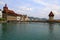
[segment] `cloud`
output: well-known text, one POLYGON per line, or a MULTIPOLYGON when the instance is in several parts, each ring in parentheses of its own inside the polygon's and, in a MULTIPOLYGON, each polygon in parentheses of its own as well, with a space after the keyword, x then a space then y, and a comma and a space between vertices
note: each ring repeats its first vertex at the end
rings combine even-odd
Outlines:
MULTIPOLYGON (((55 17, 59 16, 60 14, 59 15, 60 11, 60 7, 59 2, 58 0, 27 0, 25 1, 19 0, 16 2, 21 1, 19 3, 21 4, 16 3, 18 4, 14 5, 16 4, 12 4, 11 3, 15 3, 15 2, 11 0, 13 2, 8 2, 8 0, 7 1, 7 2, 9 5, 10 7, 10 3, 11 5, 12 5, 10 9, 14 10, 15 12, 21 14, 25 14, 30 15, 35 17, 39 17, 42 18, 40 17, 44 18, 43 17, 47 18, 49 13, 51 12, 49 11, 53 11, 53 12, 56 16, 55 17), (12 7, 13 5, 14 9, 12 7)), ((4 4, 5 3, 0 1, 0 4, 4 4)))
POLYGON ((43 5, 46 7, 53 8, 60 8, 59 4, 58 6, 56 2, 54 5, 54 1, 52 5, 50 1, 50 4, 47 0, 47 2, 44 2, 44 0, 33 0, 33 2, 43 5))
POLYGON ((32 9, 33 8, 24 7, 20 7, 21 10, 26 11, 31 11, 32 9))
POLYGON ((1 1, 0 0, 0 5, 4 5, 5 3, 1 1))
POLYGON ((26 5, 18 6, 16 12, 18 13, 25 14, 29 14, 29 12, 30 12, 34 9, 29 5, 31 4, 24 4, 26 5))
POLYGON ((40 9, 44 12, 53 11, 55 15, 56 13, 56 15, 60 14, 60 10, 59 12, 60 8, 60 4, 59 6, 58 3, 60 1, 56 0, 51 1, 53 0, 49 0, 43 1, 45 0, 34 0, 32 1, 38 4, 43 5, 45 7, 42 9, 40 9), (52 2, 52 3, 51 4, 51 2, 52 2))
POLYGON ((47 1, 41 0, 32 0, 34 4, 35 3, 41 5, 43 5, 43 7, 42 9, 40 5, 39 7, 33 6, 33 8, 31 4, 26 4, 18 7, 18 10, 16 12, 18 13, 25 14, 37 17, 40 17, 45 18, 43 17, 48 18, 48 13, 49 15, 50 11, 53 11, 53 14, 54 12, 56 19, 58 15, 59 17, 60 13, 59 15, 60 11, 59 12, 60 8, 60 4, 59 6, 57 2, 59 1, 55 0, 51 1, 53 0, 45 0, 47 1), (51 4, 51 2, 52 2, 52 3, 51 4))

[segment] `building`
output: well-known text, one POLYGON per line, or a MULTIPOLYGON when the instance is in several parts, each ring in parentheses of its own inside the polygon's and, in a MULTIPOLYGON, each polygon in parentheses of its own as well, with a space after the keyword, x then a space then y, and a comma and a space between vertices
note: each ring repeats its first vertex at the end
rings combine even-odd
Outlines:
POLYGON ((22 15, 21 21, 29 21, 29 19, 27 15, 22 15))
POLYGON ((2 18, 2 10, 0 8, 0 18, 2 18))
POLYGON ((29 17, 26 15, 25 16, 25 21, 30 21, 29 17))
POLYGON ((15 20, 20 21, 21 21, 22 16, 23 15, 19 14, 17 15, 17 19, 15 20))
POLYGON ((48 14, 49 18, 50 22, 52 20, 54 20, 54 15, 52 11, 51 11, 49 15, 48 14))
POLYGON ((3 18, 7 19, 5 20, 8 21, 20 21, 22 19, 20 19, 22 15, 20 14, 15 13, 13 10, 9 10, 7 5, 6 3, 4 7, 3 8, 3 12, 2 10, 3 14, 3 18))
POLYGON ((2 11, 0 8, 0 18, 3 18, 7 21, 28 21, 29 19, 27 15, 23 15, 15 13, 14 11, 9 9, 7 5, 8 4, 5 4, 2 11))

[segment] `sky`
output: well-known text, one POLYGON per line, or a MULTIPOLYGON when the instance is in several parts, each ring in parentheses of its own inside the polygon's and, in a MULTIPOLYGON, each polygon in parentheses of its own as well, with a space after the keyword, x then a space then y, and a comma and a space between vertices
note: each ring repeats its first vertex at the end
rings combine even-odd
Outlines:
POLYGON ((19 14, 21 14, 24 15, 22 14, 34 17, 45 18, 50 18, 48 16, 51 11, 53 12, 55 16, 53 17, 56 19, 60 19, 60 0, 0 0, 0 9, 3 9, 3 7, 6 3, 7 5, 9 8, 9 9, 14 11, 19 14))

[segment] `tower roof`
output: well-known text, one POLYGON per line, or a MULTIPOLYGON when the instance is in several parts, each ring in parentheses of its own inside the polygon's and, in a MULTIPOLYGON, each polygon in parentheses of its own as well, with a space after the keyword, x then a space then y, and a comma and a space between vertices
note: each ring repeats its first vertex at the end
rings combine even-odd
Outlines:
POLYGON ((49 15, 50 18, 52 16, 53 18, 54 15, 52 11, 51 11, 49 15))
POLYGON ((8 8, 6 3, 4 7, 4 8, 8 8))
POLYGON ((5 4, 5 7, 7 7, 7 4, 5 4))

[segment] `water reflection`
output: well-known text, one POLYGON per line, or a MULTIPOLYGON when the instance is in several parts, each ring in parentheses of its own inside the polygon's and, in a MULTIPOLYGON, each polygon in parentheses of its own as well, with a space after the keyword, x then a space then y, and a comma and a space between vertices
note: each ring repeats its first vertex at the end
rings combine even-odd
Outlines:
POLYGON ((54 27, 55 26, 51 23, 49 23, 49 32, 50 34, 53 33, 54 27))
POLYGON ((56 38, 54 32, 54 23, 49 23, 49 36, 48 40, 56 40, 56 38))
POLYGON ((7 32, 7 23, 2 23, 2 31, 3 33, 7 32))
POLYGON ((16 25, 11 23, 2 23, 2 33, 1 40, 11 40, 12 38, 13 37, 14 37, 16 29, 15 31, 16 27, 16 25))
POLYGON ((0 32, 2 32, 0 35, 1 35, 0 39, 1 37, 1 40, 39 40, 37 39, 42 40, 55 40, 60 39, 60 29, 57 28, 60 28, 60 24, 59 26, 58 23, 4 23, 0 24, 0 32), (56 28, 56 26, 57 26, 57 27, 56 28), (58 35, 58 33, 59 33, 59 34, 58 35))
MULTIPOLYGON (((0 22, 0 38, 2 35, 2 24, 0 22)), ((1 40, 1 37, 0 39, 1 40)))
POLYGON ((7 24, 6 23, 2 23, 2 33, 1 40, 6 40, 7 38, 7 24))

